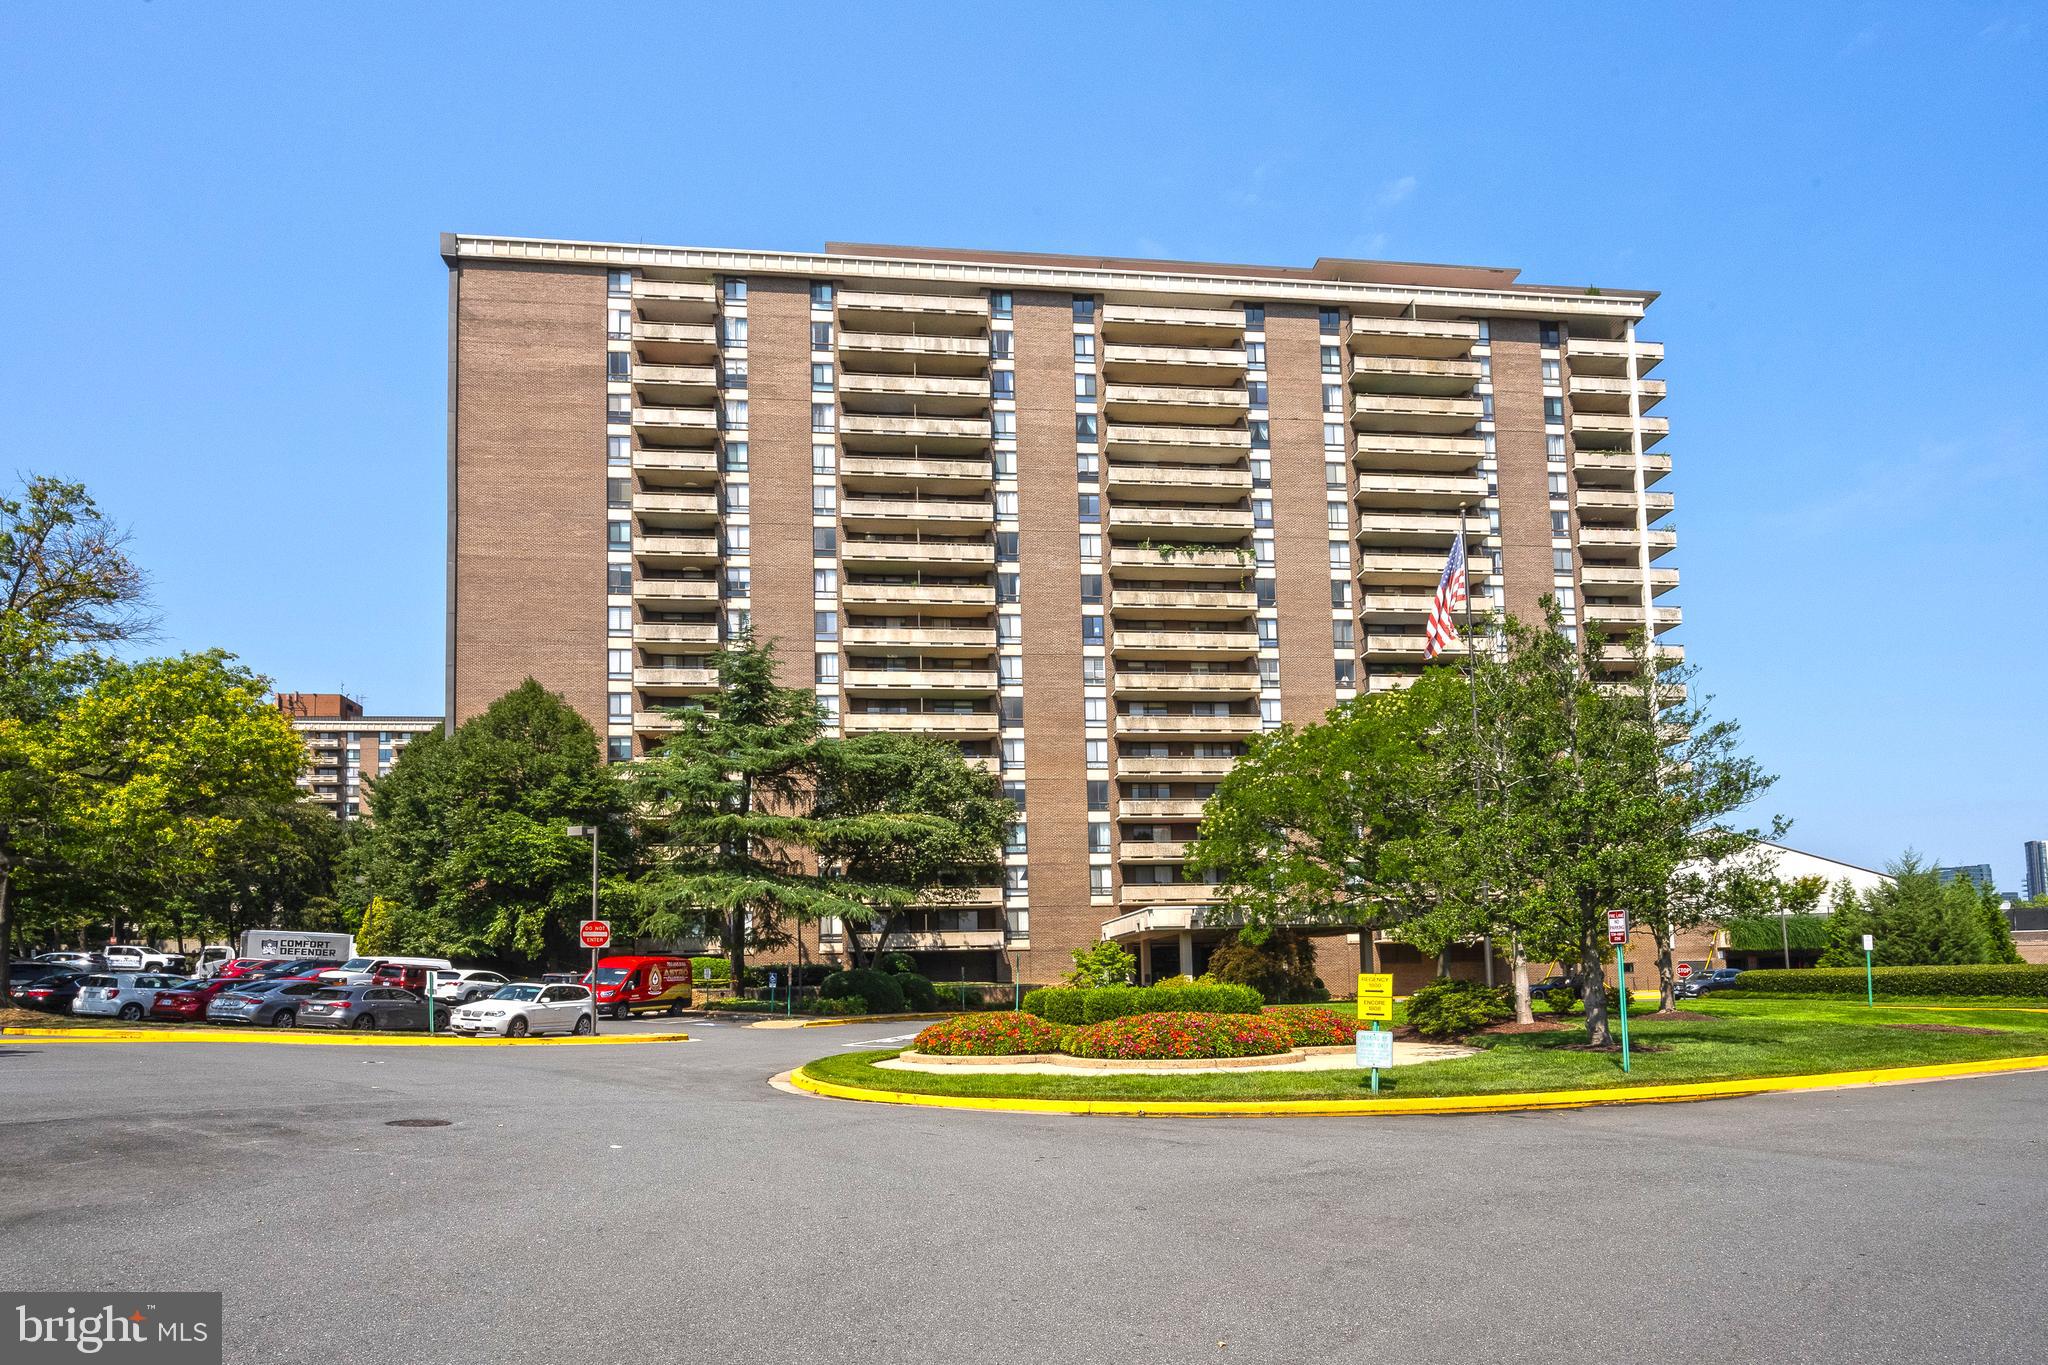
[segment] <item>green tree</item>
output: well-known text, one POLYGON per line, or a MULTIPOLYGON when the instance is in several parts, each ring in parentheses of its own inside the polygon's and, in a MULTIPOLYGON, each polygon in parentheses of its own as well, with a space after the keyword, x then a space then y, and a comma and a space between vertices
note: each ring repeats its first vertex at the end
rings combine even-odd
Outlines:
POLYGON ((529 678, 446 736, 432 732, 416 738, 369 791, 370 817, 344 856, 339 898, 357 912, 367 912, 377 896, 388 901, 395 933, 407 949, 451 956, 487 956, 529 966, 566 958, 575 951, 574 926, 589 913, 589 845, 564 833, 568 825, 599 825, 601 866, 611 873, 604 894, 613 907, 623 903, 620 878, 633 854, 619 783, 604 764, 596 732, 560 697, 529 678))
POLYGON ((1104 939, 1086 947, 1072 950, 1073 969, 1065 978, 1067 985, 1084 988, 1124 985, 1131 980, 1136 967, 1136 957, 1116 941, 1104 939))
POLYGON ((714 930, 722 939, 734 981, 742 981, 747 950, 784 940, 790 926, 836 916, 851 929, 880 923, 916 904, 942 898, 993 868, 1008 809, 997 810, 992 787, 956 753, 936 744, 831 739, 823 734, 814 693, 774 682, 774 648, 743 637, 715 656, 720 690, 670 712, 676 723, 658 750, 625 770, 634 817, 645 841, 645 873, 636 888, 643 932, 666 936, 714 930))

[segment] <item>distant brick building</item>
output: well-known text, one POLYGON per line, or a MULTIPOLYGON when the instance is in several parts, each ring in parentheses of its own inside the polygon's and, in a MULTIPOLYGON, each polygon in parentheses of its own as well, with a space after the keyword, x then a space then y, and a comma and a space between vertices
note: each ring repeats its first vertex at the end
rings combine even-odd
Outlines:
POLYGON ((290 717, 312 755, 308 771, 299 778, 300 787, 342 820, 357 819, 362 812, 365 787, 391 768, 399 754, 415 735, 442 727, 442 718, 435 716, 368 716, 360 704, 342 693, 276 693, 276 707, 290 717))

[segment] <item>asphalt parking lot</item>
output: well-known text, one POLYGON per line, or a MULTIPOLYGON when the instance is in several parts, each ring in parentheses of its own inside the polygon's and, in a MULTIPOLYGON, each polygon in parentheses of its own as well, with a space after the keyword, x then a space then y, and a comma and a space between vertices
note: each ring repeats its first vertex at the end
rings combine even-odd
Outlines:
POLYGON ((779 1093, 765 1077, 814 1055, 908 1036, 910 1023, 774 1030, 689 1020, 696 1042, 611 1048, 384 1048, 0 1042, 0 1281, 18 1289, 222 1289, 228 1360, 233 1362, 894 1361, 1485 1361, 2036 1362, 2048 1355, 2035 1297, 2048 1246, 2048 1075, 2027 1075, 1689 1105, 1467 1118, 1258 1120, 1076 1119, 870 1107, 779 1093))

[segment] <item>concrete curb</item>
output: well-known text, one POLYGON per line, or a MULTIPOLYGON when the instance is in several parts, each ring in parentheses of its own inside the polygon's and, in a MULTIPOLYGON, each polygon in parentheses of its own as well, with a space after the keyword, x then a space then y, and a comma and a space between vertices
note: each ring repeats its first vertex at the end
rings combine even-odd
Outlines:
POLYGON ((829 1017, 815 1019, 804 1022, 800 1026, 806 1028, 839 1026, 849 1024, 877 1022, 917 1021, 951 1019, 960 1015, 960 1011, 935 1012, 829 1017))
POLYGON ((80 1043, 165 1043, 188 1042, 225 1043, 266 1043, 291 1045, 453 1047, 502 1046, 588 1046, 690 1041, 688 1033, 673 1033, 584 1037, 468 1038, 441 1036, 413 1036, 350 1032, 324 1036, 295 1029, 270 1031, 224 1029, 208 1031, 9 1027, 0 1030, 0 1040, 21 1037, 80 1043))
POLYGON ((812 1077, 801 1067, 788 1075, 791 1084, 814 1095, 843 1100, 928 1107, 1080 1116, 1205 1117, 1417 1116, 1569 1109, 1608 1105, 1683 1102, 1763 1094, 1865 1086, 2048 1069, 2048 1055, 1982 1061, 1711 1082, 1508 1094, 1368 1100, 1323 1099, 1288 1101, 1109 1101, 956 1096, 877 1090, 843 1085, 812 1077))

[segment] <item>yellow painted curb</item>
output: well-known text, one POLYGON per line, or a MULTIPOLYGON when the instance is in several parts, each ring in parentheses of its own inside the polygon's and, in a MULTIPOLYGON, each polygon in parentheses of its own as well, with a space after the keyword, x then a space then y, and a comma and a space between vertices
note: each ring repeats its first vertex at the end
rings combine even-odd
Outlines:
POLYGON ((296 1030, 124 1030, 120 1029, 8 1027, 0 1030, 0 1039, 22 1037, 83 1043, 173 1042, 266 1043, 305 1045, 450 1047, 511 1046, 610 1045, 688 1041, 688 1033, 508 1038, 468 1038, 444 1036, 412 1036, 343 1032, 328 1036, 296 1030))
POLYGON ((822 1018, 806 1021, 800 1026, 806 1028, 838 1026, 857 1023, 937 1020, 958 1017, 961 1011, 913 1013, 885 1015, 847 1016, 822 1018))
POLYGON ((1982 1061, 1710 1082, 1508 1094, 1368 1100, 1323 1099, 1288 1101, 1106 1101, 956 1096, 875 1090, 842 1085, 812 1077, 801 1067, 789 1076, 792 1084, 812 1094, 846 1100, 929 1107, 1071 1115, 1101 1115, 1181 1117, 1224 1116, 1415 1116, 1562 1109, 1618 1104, 1661 1103, 1726 1098, 1766 1093, 1835 1088, 2048 1069, 2048 1055, 1982 1061))

